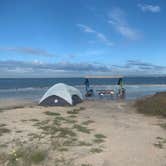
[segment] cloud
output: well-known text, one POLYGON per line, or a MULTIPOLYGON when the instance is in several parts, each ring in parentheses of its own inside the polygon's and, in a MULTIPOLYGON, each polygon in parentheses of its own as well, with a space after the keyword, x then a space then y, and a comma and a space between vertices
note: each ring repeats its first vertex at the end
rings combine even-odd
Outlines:
POLYGON ((109 67, 105 65, 85 63, 71 63, 67 62, 55 63, 44 63, 36 60, 32 62, 31 62, 8 60, 9 61, 0 61, 0 68, 1 74, 0 72, 0 77, 6 77, 11 76, 15 77, 19 76, 24 77, 29 77, 33 76, 40 77, 54 77, 58 75, 60 76, 60 77, 64 75, 67 76, 79 76, 82 74, 87 74, 91 72, 107 72, 111 70, 109 67))
POLYGON ((135 76, 149 76, 162 75, 166 75, 166 66, 162 66, 156 65, 149 63, 144 62, 135 60, 130 60, 125 63, 127 64, 121 65, 105 65, 94 63, 71 63, 67 62, 55 63, 44 63, 36 60, 32 62, 19 61, 15 61, 9 60, 7 61, 0 61, 0 77, 71 77, 76 76, 74 77, 79 77, 87 75, 114 75, 135 76))
POLYGON ((161 10, 160 6, 156 5, 142 4, 138 4, 138 7, 144 12, 148 12, 157 13, 161 11, 161 10))
POLYGON ((16 53, 26 54, 38 56, 46 56, 51 57, 56 55, 48 52, 48 51, 41 49, 37 48, 23 47, 0 47, 0 51, 17 52, 16 53))
POLYGON ((109 18, 108 23, 112 25, 116 30, 118 32, 123 36, 131 40, 135 40, 140 39, 141 35, 139 31, 131 27, 128 22, 126 18, 126 14, 122 9, 118 8, 114 8, 109 14, 109 18))
POLYGON ((88 33, 94 34, 100 41, 109 46, 113 46, 113 42, 109 41, 106 36, 102 33, 96 31, 90 27, 86 25, 81 24, 77 24, 77 25, 83 32, 88 33))
POLYGON ((151 75, 149 76, 161 75, 165 75, 166 71, 166 66, 155 65, 151 63, 144 62, 137 60, 128 60, 125 65, 114 65, 112 66, 112 70, 125 75, 128 74, 126 75, 142 76, 146 76, 151 75))

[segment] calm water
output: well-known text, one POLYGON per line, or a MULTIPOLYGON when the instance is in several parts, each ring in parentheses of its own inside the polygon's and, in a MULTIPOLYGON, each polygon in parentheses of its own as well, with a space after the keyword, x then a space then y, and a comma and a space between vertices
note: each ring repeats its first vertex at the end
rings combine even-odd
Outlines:
MULTIPOLYGON (((85 93, 84 88, 84 78, 24 78, 20 79, 16 78, 17 79, 0 79, 0 101, 1 99, 12 98, 18 98, 38 101, 41 97, 47 90, 50 87, 56 83, 62 82, 76 87, 77 88, 84 94, 85 93)), ((126 92, 127 90, 127 94, 126 98, 129 99, 133 99, 152 94, 162 91, 166 91, 166 77, 126 77, 125 79, 124 77, 126 92)), ((94 91, 101 89, 113 89, 117 92, 117 83, 118 79, 90 79, 90 84, 94 91)), ((97 93, 94 97, 98 97, 97 93)))

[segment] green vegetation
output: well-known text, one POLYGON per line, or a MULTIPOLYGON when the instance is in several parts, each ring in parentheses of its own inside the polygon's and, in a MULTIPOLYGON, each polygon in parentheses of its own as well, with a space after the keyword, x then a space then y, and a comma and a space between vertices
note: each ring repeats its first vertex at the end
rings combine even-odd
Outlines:
POLYGON ((63 157, 59 158, 56 158, 55 161, 55 165, 53 166, 76 166, 74 164, 74 160, 72 159, 67 159, 63 157))
POLYGON ((35 150, 37 151, 33 151, 30 156, 29 161, 30 159, 32 163, 37 164, 42 162, 42 160, 43 162, 47 155, 47 152, 42 150, 35 150))
POLYGON ((24 131, 18 130, 17 129, 16 133, 22 133, 24 131))
POLYGON ((102 134, 95 134, 95 137, 99 139, 103 139, 107 137, 102 134))
POLYGON ((97 144, 102 143, 106 141, 104 139, 107 137, 102 134, 96 134, 94 135, 95 139, 93 140, 95 143, 99 143, 97 144))
POLYGON ((40 120, 33 118, 35 119, 31 119, 28 121, 36 122, 40 120))
POLYGON ((156 137, 157 141, 157 143, 154 143, 154 146, 159 147, 157 148, 163 149, 164 148, 164 144, 166 144, 166 139, 161 137, 156 137))
POLYGON ((2 127, 6 126, 6 124, 0 124, 0 127, 2 127))
POLYGON ((106 141, 103 139, 94 139, 93 141, 96 143, 102 143, 106 141))
POLYGON ((47 151, 39 149, 36 147, 31 146, 25 147, 22 146, 20 147, 15 150, 13 149, 9 154, 5 153, 0 154, 0 160, 1 164, 4 164, 4 166, 6 162, 7 166, 32 166, 34 164, 39 164, 44 161, 47 156, 47 151))
POLYGON ((81 111, 86 109, 83 107, 79 107, 81 108, 75 108, 72 110, 66 112, 69 114, 77 114, 81 111))
POLYGON ((95 122, 92 120, 88 120, 81 123, 84 125, 88 125, 95 122))
POLYGON ((7 144, 0 144, 0 148, 4 148, 7 147, 7 144))
POLYGON ((100 148, 93 148, 89 151, 92 153, 101 153, 103 150, 100 148))
MULTIPOLYGON (((95 122, 91 120, 87 120, 79 123, 76 119, 80 111, 86 109, 83 107, 79 108, 75 108, 69 111, 64 115, 59 113, 47 111, 47 112, 43 113, 48 116, 46 120, 39 120, 34 118, 25 120, 23 118, 22 122, 27 122, 32 121, 30 124, 39 129, 40 133, 30 133, 26 136, 29 138, 25 143, 19 139, 14 140, 12 146, 16 147, 11 152, 1 153, 0 156, 0 165, 13 166, 24 166, 45 165, 48 158, 52 152, 59 154, 51 156, 55 166, 75 166, 74 159, 68 158, 68 155, 62 156, 70 150, 71 151, 75 147, 80 148, 84 148, 92 153, 99 153, 103 151, 102 148, 104 147, 98 147, 96 143, 100 143, 104 142, 105 135, 100 134, 95 134, 95 139, 93 140, 91 133, 92 129, 88 129, 88 125, 95 122), (84 133, 90 135, 86 135, 87 139, 80 141, 79 132, 84 133), (45 137, 47 139, 40 139, 45 137)), ((11 131, 6 128, 6 124, 0 124, 0 134, 7 133, 11 131)), ((80 166, 93 166, 87 163, 84 163, 80 166)), ((1 144, 0 147, 2 148, 7 146, 8 148, 11 146, 1 144)), ((21 133, 21 130, 17 130, 16 133, 21 133)))
POLYGON ((71 118, 77 118, 77 116, 75 115, 71 115, 67 117, 71 118))
POLYGON ((148 115, 154 115, 166 117, 166 92, 160 92, 162 93, 158 93, 152 96, 144 98, 144 99, 137 100, 135 104, 136 108, 137 108, 138 112, 148 115))
POLYGON ((76 131, 82 132, 88 134, 90 134, 91 129, 89 129, 86 127, 82 126, 78 124, 76 124, 72 127, 78 130, 76 131))
POLYGON ((4 164, 7 160, 8 157, 6 153, 2 152, 0 154, 0 165, 4 165, 4 164))
POLYGON ((166 123, 162 123, 160 124, 159 125, 164 129, 166 129, 166 123))
POLYGON ((79 109, 81 110, 79 111, 84 110, 85 110, 85 107, 80 107, 79 109))
POLYGON ((70 111, 67 111, 68 114, 78 114, 79 113, 79 109, 74 109, 70 111))
POLYGON ((10 131, 10 130, 4 127, 0 127, 0 136, 1 136, 6 133, 9 133, 10 131))
POLYGON ((60 113, 53 112, 48 111, 46 112, 43 113, 49 116, 60 116, 60 113))
POLYGON ((88 142, 83 141, 79 141, 78 144, 78 146, 92 146, 92 144, 88 142))
POLYGON ((157 148, 163 149, 163 145, 161 141, 159 141, 159 142, 154 144, 154 146, 159 147, 157 148))
POLYGON ((66 127, 62 128, 62 127, 58 129, 59 133, 58 136, 61 137, 67 137, 67 136, 71 137, 75 137, 76 135, 77 134, 73 131, 72 130, 72 129, 66 127))
POLYGON ((28 136, 32 138, 30 138, 31 140, 36 139, 41 139, 43 137, 41 135, 34 133, 29 133, 28 136))

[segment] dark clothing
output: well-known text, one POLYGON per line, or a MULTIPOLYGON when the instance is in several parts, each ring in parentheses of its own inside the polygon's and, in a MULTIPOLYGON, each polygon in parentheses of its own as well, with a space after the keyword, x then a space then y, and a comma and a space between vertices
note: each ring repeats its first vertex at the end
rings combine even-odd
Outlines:
POLYGON ((121 77, 118 81, 117 85, 121 86, 120 87, 120 89, 122 89, 124 84, 123 81, 123 79, 121 77))
POLYGON ((89 89, 89 85, 90 87, 89 80, 87 79, 85 79, 85 82, 84 82, 86 90, 87 92, 89 89))

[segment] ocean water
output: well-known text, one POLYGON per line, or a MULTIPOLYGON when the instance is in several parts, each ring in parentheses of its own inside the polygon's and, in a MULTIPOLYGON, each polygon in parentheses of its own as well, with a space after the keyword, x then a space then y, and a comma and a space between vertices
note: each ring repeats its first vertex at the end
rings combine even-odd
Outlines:
MULTIPOLYGON (((5 99, 23 99, 33 101, 38 101, 47 90, 48 88, 57 83, 62 82, 60 83, 65 83, 73 86, 79 89, 83 94, 84 95, 85 94, 84 79, 85 78, 13 78, 8 79, 4 78, 6 79, 0 79, 0 100, 5 99)), ((143 96, 149 95, 153 94, 157 92, 166 91, 166 77, 128 77, 124 78, 126 93, 126 99, 129 100, 139 98, 143 96)), ((94 90, 95 94, 93 98, 99 98, 98 94, 97 94, 96 90, 107 89, 114 89, 117 93, 118 89, 117 83, 118 79, 99 79, 95 78, 97 79, 89 79, 90 83, 90 87, 94 90)))

